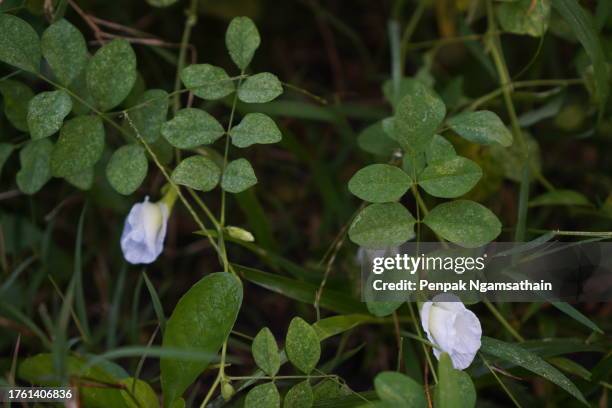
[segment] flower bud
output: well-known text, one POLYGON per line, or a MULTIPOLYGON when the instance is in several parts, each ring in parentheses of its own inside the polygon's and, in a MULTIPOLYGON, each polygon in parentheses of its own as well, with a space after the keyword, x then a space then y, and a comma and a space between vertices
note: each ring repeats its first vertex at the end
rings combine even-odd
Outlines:
POLYGON ((255 239, 251 232, 242 228, 233 226, 227 226, 225 229, 229 236, 232 238, 246 242, 253 242, 256 240, 255 239))
POLYGON ((221 394, 224 400, 226 401, 230 400, 235 393, 235 389, 234 388, 228 380, 224 380, 221 385, 221 394))

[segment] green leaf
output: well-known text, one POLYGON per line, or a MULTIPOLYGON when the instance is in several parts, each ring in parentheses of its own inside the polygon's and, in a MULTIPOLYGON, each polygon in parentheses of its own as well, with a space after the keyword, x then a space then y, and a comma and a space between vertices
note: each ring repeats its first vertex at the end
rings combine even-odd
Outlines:
POLYGON ((455 244, 468 248, 478 247, 487 244, 497 237, 501 232, 501 224, 496 215, 482 205, 472 201, 466 200, 458 200, 441 204, 435 207, 424 217, 423 222, 435 232, 443 238, 455 244))
POLYGON ((256 144, 272 144, 281 141, 282 135, 274 121, 267 115, 260 113, 248 113, 237 126, 232 127, 229 133, 231 137, 232 142, 236 147, 243 148, 256 144))
POLYGON ((288 330, 285 342, 285 350, 288 359, 297 369, 306 374, 310 374, 314 369, 319 361, 321 354, 321 349, 319 340, 316 332, 312 326, 299 317, 294 317, 291 321, 288 330))
POLYGON ((161 128, 161 133, 171 145, 181 149, 189 149, 204 145, 212 144, 224 134, 224 130, 220 123, 213 117, 205 111, 194 108, 188 108, 178 111, 173 119, 163 124, 161 128))
POLYGON ((592 63, 594 69, 595 85, 598 92, 598 100, 600 108, 600 115, 603 115, 604 110, 610 90, 609 82, 610 76, 610 72, 604 51, 597 32, 595 26, 592 16, 575 0, 555 0, 552 5, 568 24, 584 48, 592 63))
POLYGON ((314 398, 313 392, 309 380, 305 380, 291 387, 287 393, 284 398, 283 405, 284 408, 309 408, 313 406, 314 398))
POLYGON ((425 153, 421 152, 415 153, 409 151, 404 154, 402 161, 402 169, 414 180, 418 180, 418 175, 423 171, 426 166, 427 161, 425 153))
POLYGON ((14 150, 15 149, 13 145, 8 143, 0 143, 0 176, 1 176, 4 165, 14 150))
POLYGON ((443 161, 447 160, 452 159, 456 156, 456 152, 451 142, 450 142, 445 138, 439 135, 434 135, 429 146, 427 148, 426 153, 426 160, 429 164, 443 161))
POLYGON ((27 119, 28 105, 34 94, 29 87, 17 81, 7 79, 0 82, 0 94, 2 94, 4 101, 4 111, 7 118, 14 127, 22 131, 28 131, 27 119))
POLYGON ((580 391, 571 381, 555 368, 534 353, 525 349, 518 345, 501 341, 484 335, 481 340, 482 344, 481 349, 482 352, 524 368, 532 372, 549 380, 565 390, 581 402, 588 404, 580 391))
POLYGON ((267 383, 261 384, 254 387, 250 390, 246 396, 244 403, 244 408, 280 408, 280 395, 276 386, 272 381, 267 383))
POLYGON ((31 99, 28 106, 27 120, 28 126, 31 136, 34 140, 48 137, 60 130, 64 119, 72 110, 72 102, 70 96, 62 90, 57 91, 43 92, 31 99))
POLYGON ((220 177, 221 171, 216 163, 212 159, 198 155, 194 155, 187 158, 180 162, 172 173, 172 179, 176 184, 183 185, 201 191, 210 191, 218 184, 220 177))
POLYGON ((400 307, 405 302, 397 301, 369 301, 365 303, 369 312, 373 315, 379 317, 385 317, 390 315, 400 307))
POLYGON ((351 225, 348 232, 350 239, 357 244, 361 246, 375 248, 381 248, 389 246, 396 246, 400 245, 414 237, 414 225, 416 221, 410 212, 401 203, 383 203, 381 204, 373 204, 365 208, 356 216, 351 225))
POLYGON ((259 331, 259 332, 253 340, 251 348, 256 365, 269 376, 273 377, 277 374, 280 367, 280 356, 278 347, 275 339, 269 328, 265 327, 259 331))
POLYGON ((51 178, 51 173, 50 160, 53 147, 53 143, 47 139, 32 141, 28 142, 26 146, 21 150, 19 155, 20 159, 21 167, 17 174, 16 179, 19 189, 26 194, 33 194, 39 191, 51 178))
MULTIPOLYGON (((191 349, 206 353, 217 353, 229 335, 232 329, 242 303, 243 291, 241 282, 236 278, 228 273, 213 273, 204 277, 194 285, 182 296, 166 324, 162 346, 183 349, 191 349)), ((180 360, 169 358, 161 358, 161 381, 164 398, 164 406, 169 406, 172 402, 180 397, 187 388, 206 368, 210 364, 210 360, 180 360)))
POLYGON ((88 61, 88 55, 87 46, 84 38, 79 30, 65 19, 61 19, 48 27, 43 33, 41 39, 41 46, 42 54, 48 63, 60 83, 66 86, 70 85, 84 70, 88 61))
POLYGON ((231 58, 238 68, 244 70, 250 64, 255 52, 260 45, 260 36, 256 26, 250 18, 246 17, 235 17, 230 23, 226 32, 225 41, 231 58))
POLYGON ((412 184, 411 178, 401 169, 395 166, 384 164, 373 164, 361 169, 353 175, 348 184, 349 191, 362 200, 374 203, 380 203, 396 201, 400 199, 408 190, 412 184))
POLYGON ((148 162, 144 150, 141 146, 134 144, 129 144, 121 147, 114 152, 111 157, 106 168, 106 176, 111 186, 119 193, 127 196, 137 190, 144 180, 147 174, 148 166, 148 162))
POLYGON ((21 19, 10 14, 1 13, 0 18, 0 56, 0 61, 29 72, 36 73, 39 71, 41 54, 40 49, 40 41, 36 32, 28 23, 21 19))
POLYGON ((390 138, 384 130, 383 128, 382 121, 379 121, 361 131, 358 136, 357 142, 359 147, 363 150, 374 155, 385 156, 391 156, 394 152, 400 148, 396 141, 390 138))
POLYGON ((282 84, 276 76, 267 72, 251 75, 242 83, 238 89, 238 98, 242 101, 248 103, 262 103, 269 102, 281 95, 283 91, 282 84))
POLYGON ((126 388, 120 390, 120 394, 123 398, 125 403, 128 408, 143 408, 141 407, 154 408, 159 407, 158 397, 149 384, 142 380, 131 377, 128 377, 118 382, 126 388))
POLYGON ((448 120, 449 127, 463 138, 478 144, 489 145, 496 143, 506 147, 512 145, 512 135, 497 115, 490 111, 478 111, 474 112, 465 112, 455 116, 448 120))
POLYGON ((151 89, 146 91, 136 100, 135 107, 129 110, 129 117, 132 123, 139 133, 147 143, 155 143, 161 134, 161 127, 166 122, 168 109, 168 93, 160 89, 151 89))
POLYGON ((552 306, 558 309, 573 319, 594 331, 603 335, 604 331, 591 320, 571 305, 565 302, 551 302, 552 306))
POLYGON ((253 169, 249 161, 245 159, 241 158, 228 163, 223 173, 221 184, 221 187, 226 191, 232 193, 239 193, 255 185, 258 181, 253 169))
POLYGON ((429 144, 434 134, 442 122, 446 114, 446 108, 443 102, 437 94, 430 88, 421 82, 415 79, 406 81, 406 93, 399 102, 396 109, 394 124, 394 137, 403 148, 407 151, 417 152, 424 151, 429 144))
POLYGON ((565 190, 562 189, 556 190, 549 191, 538 196, 529 201, 529 207, 562 205, 565 206, 590 206, 592 205, 584 195, 578 192, 571 190, 565 190))
POLYGON ((455 158, 435 162, 427 166, 418 176, 418 184, 429 194, 436 197, 447 198, 452 198, 460 196, 468 192, 475 186, 482 176, 482 170, 478 164, 464 157, 456 156, 455 158))
POLYGON ((104 148, 104 142, 105 134, 103 125, 101 119, 97 116, 79 116, 64 123, 60 131, 60 135, 52 153, 51 160, 51 167, 53 175, 59 177, 64 177, 77 174, 81 171, 91 167, 100 159, 104 148))
POLYGON ((161 8, 168 7, 176 3, 179 0, 147 0, 147 3, 152 6, 155 7, 161 8))
POLYGON ((425 407, 427 405, 422 385, 419 384, 402 373, 388 371, 379 373, 375 378, 374 383, 376 392, 380 399, 391 406, 408 408, 413 407, 425 407))
POLYGON ((136 56, 130 44, 126 40, 120 39, 115 39, 98 50, 90 60, 87 68, 86 75, 87 87, 97 105, 103 112, 117 106, 127 97, 136 81, 137 77, 136 64, 136 56))
POLYGON ((227 74, 224 69, 208 64, 192 64, 183 69, 180 74, 180 78, 186 88, 190 90, 197 96, 203 99, 210 100, 214 100, 222 98, 234 92, 235 88, 233 81, 227 74))
POLYGON ((505 30, 517 34, 526 34, 535 37, 540 37, 547 31, 550 16, 551 4, 550 0, 540 0, 536 1, 528 0, 519 0, 517 1, 501 3, 497 9, 497 13, 501 26, 505 30))
POLYGON ((85 169, 81 170, 76 173, 69 174, 64 176, 64 179, 71 184, 81 190, 88 190, 92 187, 95 175, 94 168, 90 167, 85 169))
POLYGON ((451 360, 447 353, 442 353, 439 360, 438 367, 438 383, 435 387, 434 394, 434 406, 437 408, 470 408, 475 406, 476 402, 476 391, 473 383, 469 375, 465 372, 453 368, 451 360))
POLYGON ((346 314, 342 315, 333 316, 319 320, 312 325, 315 330, 320 342, 331 337, 349 330, 362 324, 366 324, 377 320, 366 314, 346 314))

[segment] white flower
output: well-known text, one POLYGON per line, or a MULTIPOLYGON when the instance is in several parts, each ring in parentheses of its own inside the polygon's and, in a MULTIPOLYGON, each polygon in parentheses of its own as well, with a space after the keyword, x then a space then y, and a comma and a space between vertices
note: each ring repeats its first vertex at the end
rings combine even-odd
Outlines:
POLYGON ((465 307, 458 297, 448 294, 441 294, 436 296, 430 301, 424 302, 420 313, 422 326, 430 342, 437 346, 433 350, 434 354, 438 359, 443 352, 449 354, 454 368, 461 370, 465 369, 470 365, 481 346, 482 327, 476 315, 465 307))
POLYGON ((136 203, 132 208, 126 219, 121 239, 121 246, 125 259, 132 264, 148 264, 154 262, 163 250, 163 243, 166 235, 167 223, 169 212, 168 207, 164 202, 150 203, 148 197, 145 197, 145 201, 141 203, 136 203))

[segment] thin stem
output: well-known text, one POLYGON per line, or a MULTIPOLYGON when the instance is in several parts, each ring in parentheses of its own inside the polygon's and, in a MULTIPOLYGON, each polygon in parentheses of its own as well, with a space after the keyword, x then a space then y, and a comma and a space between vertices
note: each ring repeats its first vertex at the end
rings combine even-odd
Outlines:
POLYGON ((612 231, 572 231, 556 230, 534 229, 529 229, 530 232, 537 233, 548 233, 552 232, 557 236, 568 236, 589 237, 612 238, 612 231))
MULTIPOLYGON (((180 74, 185 65, 186 55, 192 29, 197 24, 197 12, 198 0, 191 0, 189 8, 187 12, 187 16, 184 29, 181 40, 174 86, 174 92, 180 90, 181 86, 180 74)), ((174 95, 173 106, 173 111, 176 113, 180 108, 180 98, 178 93, 174 95)))
POLYGON ((498 382, 502 388, 507 394, 515 405, 516 407, 521 408, 521 406, 510 391, 499 377, 483 355, 481 353, 480 356, 486 366, 493 375, 498 382))
MULTIPOLYGON (((438 380, 431 357, 427 348, 427 346, 424 342, 426 341, 422 333, 415 313, 413 309, 413 305, 408 301, 408 306, 418 339, 422 343, 423 351, 425 355, 428 366, 429 365, 431 373, 435 383, 437 384, 438 380)), ((407 333, 402 333, 405 335, 407 333)))
POLYGON ((491 312, 494 316, 511 335, 519 342, 524 342, 525 340, 515 329, 505 318, 490 301, 485 299, 483 302, 491 312))
POLYGON ((410 19, 403 33, 401 41, 401 72, 403 72, 405 64, 405 60, 407 55, 409 43, 423 14, 427 2, 424 0, 419 0, 417 6, 410 19))

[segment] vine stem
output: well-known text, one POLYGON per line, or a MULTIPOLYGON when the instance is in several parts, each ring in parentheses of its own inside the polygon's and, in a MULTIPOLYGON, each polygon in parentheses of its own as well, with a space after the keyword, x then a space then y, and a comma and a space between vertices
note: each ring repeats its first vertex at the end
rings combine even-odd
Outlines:
POLYGON ((489 363, 485 357, 480 353, 479 353, 485 365, 489 370, 495 378, 502 388, 510 398, 515 405, 516 407, 521 408, 521 406, 513 395, 507 387, 499 377, 493 368, 489 363))
POLYGON ((180 44, 179 52, 176 75, 175 76, 174 88, 173 111, 176 113, 180 108, 180 94, 175 92, 180 91, 181 85, 180 74, 184 67, 185 66, 186 54, 192 30, 197 22, 197 12, 198 0, 191 0, 187 13, 186 21, 180 44))
POLYGON ((227 378, 224 371, 225 367, 226 354, 227 348, 227 338, 222 347, 221 356, 221 360, 219 364, 219 370, 214 382, 208 392, 199 408, 205 408, 207 403, 210 401, 214 392, 222 380, 227 378))

